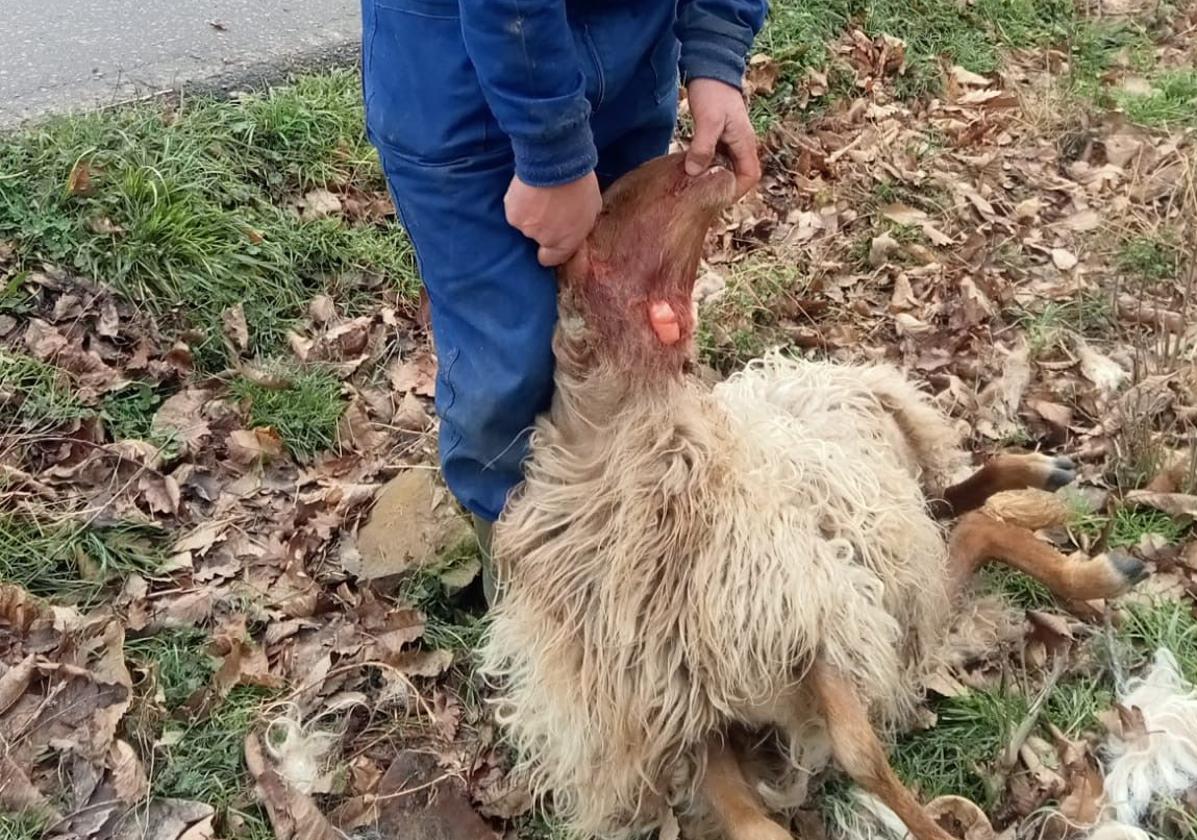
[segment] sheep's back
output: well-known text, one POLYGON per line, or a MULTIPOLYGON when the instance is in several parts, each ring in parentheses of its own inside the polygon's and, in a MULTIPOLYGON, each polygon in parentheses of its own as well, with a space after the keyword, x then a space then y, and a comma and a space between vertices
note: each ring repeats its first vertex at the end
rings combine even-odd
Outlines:
POLYGON ((502 589, 482 651, 483 671, 501 684, 498 714, 537 793, 553 792, 555 809, 582 835, 647 826, 669 801, 688 797, 707 736, 734 723, 759 724, 758 713, 795 679, 816 649, 856 678, 883 720, 901 717, 914 700, 911 664, 930 641, 943 610, 943 538, 924 510, 913 455, 863 375, 803 363, 759 364, 708 394, 692 384, 619 402, 619 410, 586 412, 585 384, 560 382, 552 411, 537 424, 523 489, 510 503, 494 534, 502 589))
MULTIPOLYGON (((918 694, 919 666, 940 641, 949 604, 945 583, 946 547, 942 531, 927 510, 923 485, 929 474, 940 482, 961 457, 951 425, 895 370, 882 366, 854 366, 771 357, 757 362, 715 389, 714 395, 733 420, 736 437, 746 442, 753 479, 746 486, 745 508, 757 511, 756 520, 777 523, 769 534, 748 526, 743 537, 755 543, 745 554, 761 557, 779 576, 796 569, 793 580, 762 581, 760 587, 801 593, 787 608, 787 626, 800 626, 804 635, 819 642, 821 654, 853 676, 883 722, 897 723, 911 710, 918 694), (913 417, 919 438, 908 435, 913 417)), ((742 584, 763 573, 758 568, 742 584)))

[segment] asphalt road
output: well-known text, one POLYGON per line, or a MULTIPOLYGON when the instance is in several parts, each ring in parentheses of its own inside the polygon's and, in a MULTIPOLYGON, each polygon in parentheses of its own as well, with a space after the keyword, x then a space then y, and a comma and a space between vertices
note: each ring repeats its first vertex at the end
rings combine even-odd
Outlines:
POLYGON ((12 127, 28 117, 103 105, 187 85, 238 87, 284 75, 291 70, 345 60, 355 56, 360 28, 358 0, 3 0, 0 4, 0 128, 12 127))

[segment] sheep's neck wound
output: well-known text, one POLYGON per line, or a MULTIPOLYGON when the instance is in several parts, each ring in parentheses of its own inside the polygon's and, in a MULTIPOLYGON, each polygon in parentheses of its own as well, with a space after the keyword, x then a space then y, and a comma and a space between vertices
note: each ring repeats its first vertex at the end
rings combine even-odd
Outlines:
POLYGON ((681 339, 681 327, 678 316, 670 304, 666 301, 657 300, 649 303, 649 320, 653 331, 661 343, 667 346, 674 346, 681 339))

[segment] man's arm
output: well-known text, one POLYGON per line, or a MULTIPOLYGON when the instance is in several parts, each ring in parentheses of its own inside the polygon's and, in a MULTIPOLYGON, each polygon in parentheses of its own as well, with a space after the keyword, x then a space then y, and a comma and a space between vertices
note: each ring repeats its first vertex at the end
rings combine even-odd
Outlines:
POLYGON ((756 35, 764 24, 768 9, 767 0, 679 0, 677 34, 681 43, 680 66, 695 126, 694 135, 687 153, 686 168, 691 175, 697 175, 712 164, 718 146, 722 145, 730 155, 737 178, 738 194, 743 195, 759 181, 761 174, 755 136, 741 92, 746 56, 756 35))
POLYGON ((679 0, 677 34, 681 43, 680 65, 684 83, 701 78, 714 79, 740 89, 745 68, 745 59, 754 39, 764 24, 768 9, 768 0, 679 0))
POLYGON ((585 83, 566 16, 564 0, 461 0, 464 44, 477 72, 487 102, 504 133, 510 137, 515 157, 516 174, 523 183, 541 188, 574 182, 591 171, 597 163, 597 153, 589 125, 590 107, 585 96, 585 83))

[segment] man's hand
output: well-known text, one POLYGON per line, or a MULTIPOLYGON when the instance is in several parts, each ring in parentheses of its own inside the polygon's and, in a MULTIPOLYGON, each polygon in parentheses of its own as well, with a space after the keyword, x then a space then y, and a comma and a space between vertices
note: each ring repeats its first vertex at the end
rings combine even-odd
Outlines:
POLYGON ((539 245, 538 260, 543 266, 556 266, 564 263, 578 250, 593 227, 603 204, 596 175, 592 172, 579 180, 563 185, 551 187, 532 187, 514 176, 504 199, 507 222, 539 245))
POLYGON ((689 175, 699 175, 712 165, 717 147, 722 147, 731 158, 737 181, 737 197, 744 195, 759 181, 761 174, 755 135, 742 94, 736 88, 714 79, 700 78, 691 80, 687 87, 687 96, 695 127, 694 136, 687 153, 686 168, 689 175))

